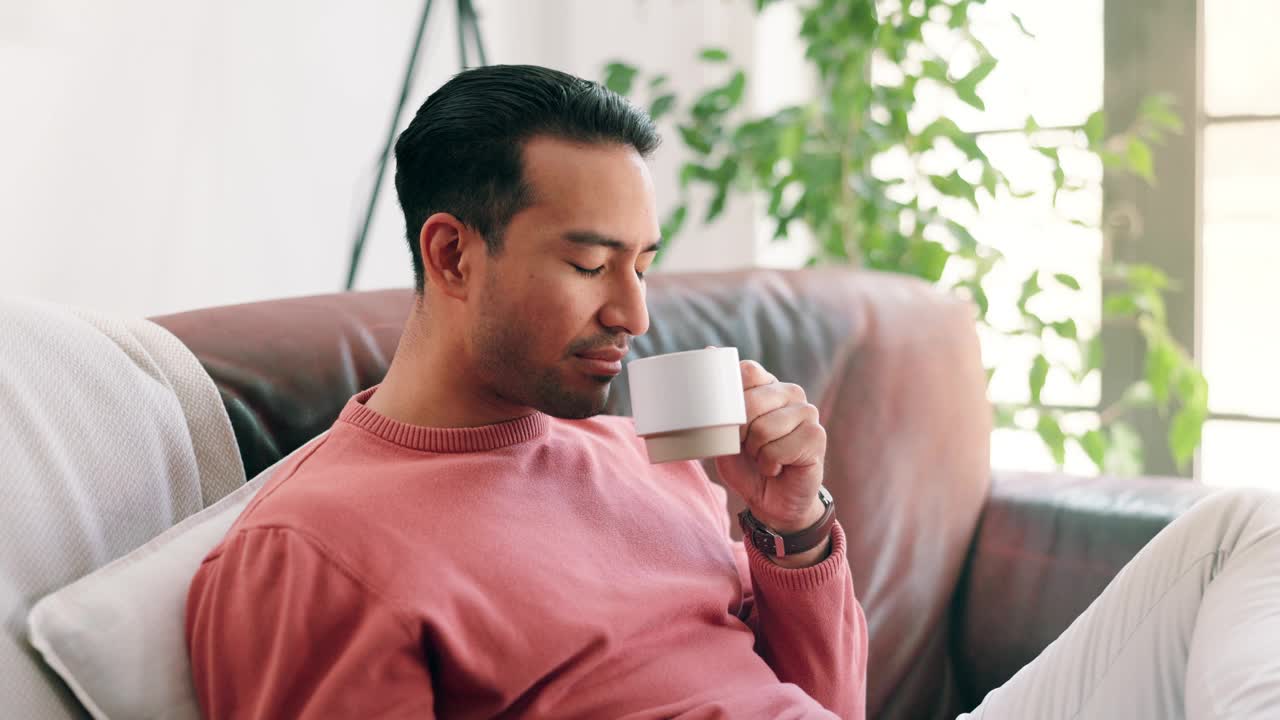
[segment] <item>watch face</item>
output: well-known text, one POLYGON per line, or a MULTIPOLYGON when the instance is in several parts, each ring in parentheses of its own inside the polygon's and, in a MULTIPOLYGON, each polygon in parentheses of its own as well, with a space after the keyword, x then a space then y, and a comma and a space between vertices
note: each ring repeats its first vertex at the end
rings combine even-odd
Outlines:
POLYGON ((769 556, 777 556, 781 553, 783 545, 781 536, 775 534, 756 519, 748 510, 744 510, 739 515, 740 526, 744 536, 744 541, 748 541, 762 553, 769 556))

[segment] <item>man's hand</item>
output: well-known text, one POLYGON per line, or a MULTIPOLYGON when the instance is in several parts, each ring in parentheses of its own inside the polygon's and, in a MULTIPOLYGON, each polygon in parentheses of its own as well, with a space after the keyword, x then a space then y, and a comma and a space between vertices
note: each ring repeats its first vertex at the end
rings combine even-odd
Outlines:
MULTIPOLYGON (((780 382, 755 361, 740 362, 748 423, 741 428, 742 450, 738 455, 721 457, 715 462, 723 483, 741 495, 756 518, 779 534, 789 534, 808 528, 820 520, 825 510, 817 494, 823 480, 823 466, 826 448, 826 432, 820 424, 818 409, 808 402, 803 389, 798 385, 780 382)), ((802 567, 815 564, 825 558, 829 550, 829 540, 811 551, 794 556, 774 559, 777 564, 787 567, 802 567)))

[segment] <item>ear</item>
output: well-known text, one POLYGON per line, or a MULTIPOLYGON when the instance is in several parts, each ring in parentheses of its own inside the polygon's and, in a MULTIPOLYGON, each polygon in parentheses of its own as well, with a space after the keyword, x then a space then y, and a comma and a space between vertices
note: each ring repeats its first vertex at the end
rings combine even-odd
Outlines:
POLYGON ((419 245, 423 261, 426 284, 455 299, 465 300, 473 266, 473 257, 478 245, 483 246, 482 239, 449 213, 437 213, 426 219, 420 232, 419 245))

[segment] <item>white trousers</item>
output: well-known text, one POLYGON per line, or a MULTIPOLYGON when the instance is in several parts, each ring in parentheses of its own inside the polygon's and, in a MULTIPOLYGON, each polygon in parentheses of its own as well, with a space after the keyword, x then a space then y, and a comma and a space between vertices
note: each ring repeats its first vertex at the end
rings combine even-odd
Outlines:
POLYGON ((1084 720, 1088 719, 1157 720, 1224 718, 1280 718, 1280 494, 1257 491, 1223 491, 1204 499, 1158 534, 1122 571, 1082 615, 1063 634, 1005 684, 989 693, 974 712, 960 716, 973 720, 1084 720))

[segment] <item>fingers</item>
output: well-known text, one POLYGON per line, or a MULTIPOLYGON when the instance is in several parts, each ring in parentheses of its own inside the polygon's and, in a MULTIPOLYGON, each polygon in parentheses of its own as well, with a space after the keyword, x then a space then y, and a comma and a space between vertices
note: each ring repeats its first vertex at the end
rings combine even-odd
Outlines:
POLYGON ((804 389, 795 384, 775 382, 753 387, 745 391, 744 395, 747 423, 740 428, 740 440, 745 442, 752 426, 758 418, 790 405, 807 403, 804 389))
POLYGON ((807 466, 821 463, 825 456, 826 442, 826 432, 819 423, 801 423, 791 432, 766 444, 760 448, 756 461, 761 473, 770 477, 776 477, 785 466, 807 466))
MULTIPOLYGON (((751 360, 745 360, 740 362, 740 368, 742 375, 742 382, 744 390, 749 390, 753 388, 778 382, 777 378, 766 370, 758 362, 751 360)), ((750 413, 747 418, 751 418, 750 413)))
POLYGON ((819 411, 814 405, 803 402, 789 404, 761 415, 750 424, 748 433, 744 440, 743 453, 748 457, 757 458, 764 446, 786 436, 805 424, 819 424, 819 411))

